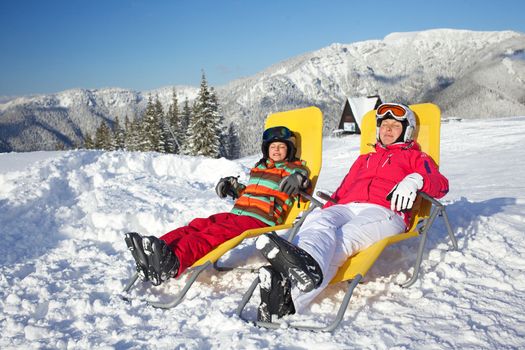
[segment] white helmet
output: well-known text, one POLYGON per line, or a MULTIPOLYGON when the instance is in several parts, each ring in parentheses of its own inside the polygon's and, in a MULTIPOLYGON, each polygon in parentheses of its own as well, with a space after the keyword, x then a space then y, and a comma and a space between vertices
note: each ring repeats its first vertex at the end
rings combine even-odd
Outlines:
POLYGON ((407 106, 402 104, 394 103, 383 103, 377 108, 376 113, 376 139, 379 140, 379 129, 381 122, 385 119, 393 119, 398 121, 402 123, 403 127, 403 131, 399 139, 394 142, 408 142, 412 140, 413 136, 416 126, 416 120, 415 115, 411 109, 407 106))

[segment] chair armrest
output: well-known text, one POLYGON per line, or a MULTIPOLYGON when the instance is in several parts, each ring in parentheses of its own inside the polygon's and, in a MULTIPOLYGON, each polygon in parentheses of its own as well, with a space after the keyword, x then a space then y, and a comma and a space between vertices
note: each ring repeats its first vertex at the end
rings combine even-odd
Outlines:
MULTIPOLYGON (((324 204, 312 196, 307 193, 301 190, 300 195, 302 196, 311 202, 313 206, 318 207, 323 207, 324 204)), ((323 192, 319 191, 316 193, 318 197, 325 201, 329 201, 334 203, 338 203, 327 194, 323 192)))
POLYGON ((322 207, 323 205, 323 203, 322 203, 316 199, 314 197, 303 191, 301 191, 299 192, 300 196, 301 196, 311 202, 312 205, 316 207, 322 207))
POLYGON ((419 192, 418 195, 419 195, 425 199, 429 201, 433 204, 441 208, 445 207, 444 206, 443 204, 436 199, 432 197, 424 192, 419 192))
POLYGON ((321 191, 319 191, 316 193, 318 197, 326 201, 327 202, 331 202, 335 204, 337 204, 337 201, 332 198, 328 194, 321 191))

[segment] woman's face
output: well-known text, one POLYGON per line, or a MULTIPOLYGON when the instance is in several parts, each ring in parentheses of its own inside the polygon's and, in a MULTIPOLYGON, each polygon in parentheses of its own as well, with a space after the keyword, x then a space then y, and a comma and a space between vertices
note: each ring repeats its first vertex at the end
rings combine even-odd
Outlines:
POLYGON ((287 147, 286 143, 277 141, 276 142, 272 142, 269 146, 269 158, 275 162, 279 162, 283 161, 286 157, 287 153, 287 147))
POLYGON ((381 141, 383 145, 389 145, 395 142, 400 136, 403 130, 403 126, 401 122, 393 119, 386 119, 381 122, 379 132, 380 141, 381 141))

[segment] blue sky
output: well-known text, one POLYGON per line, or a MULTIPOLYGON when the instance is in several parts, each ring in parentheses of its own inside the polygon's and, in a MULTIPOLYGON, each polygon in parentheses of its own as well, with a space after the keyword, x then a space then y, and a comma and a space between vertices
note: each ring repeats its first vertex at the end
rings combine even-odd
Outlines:
POLYGON ((322 48, 336 42, 345 43, 382 38, 392 32, 418 31, 439 28, 449 28, 485 31, 514 30, 525 34, 525 1, 517 0, 483 1, 463 0, 392 1, 292 0, 187 0, 183 1, 105 0, 0 0, 0 96, 9 96, 55 92, 73 88, 88 88, 119 87, 137 90, 147 90, 170 85, 198 85, 203 69, 211 86, 219 86, 237 78, 252 75, 276 63, 300 54, 322 48))

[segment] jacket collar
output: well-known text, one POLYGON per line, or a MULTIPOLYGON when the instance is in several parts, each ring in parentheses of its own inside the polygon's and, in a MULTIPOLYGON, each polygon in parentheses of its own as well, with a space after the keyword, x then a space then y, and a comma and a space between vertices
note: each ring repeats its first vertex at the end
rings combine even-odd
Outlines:
POLYGON ((272 159, 268 158, 266 161, 266 167, 269 168, 274 168, 276 164, 272 159))
POLYGON ((278 167, 282 164, 285 164, 286 162, 285 160, 278 162, 273 161, 272 159, 268 158, 266 161, 266 167, 269 168, 273 168, 278 167))
POLYGON ((383 150, 389 151, 390 150, 407 150, 409 149, 418 150, 419 152, 420 148, 419 146, 414 140, 407 142, 401 142, 389 145, 384 145, 380 142, 376 142, 375 147, 376 151, 383 150))

